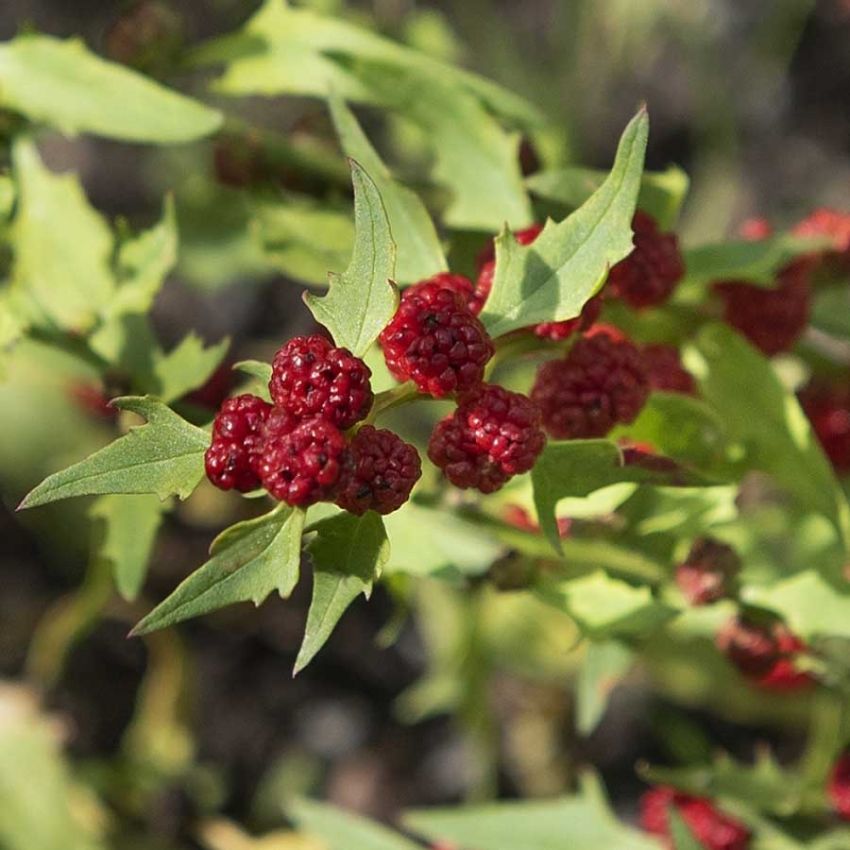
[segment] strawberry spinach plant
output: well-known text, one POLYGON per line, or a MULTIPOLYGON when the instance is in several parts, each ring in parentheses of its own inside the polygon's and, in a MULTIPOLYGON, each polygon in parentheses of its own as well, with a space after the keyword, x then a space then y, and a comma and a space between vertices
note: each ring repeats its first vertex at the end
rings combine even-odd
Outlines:
MULTIPOLYGON (((643 106, 627 121, 607 172, 560 161, 523 175, 519 140, 544 132, 548 120, 530 103, 495 84, 337 17, 268 0, 240 31, 190 50, 181 61, 203 74, 216 106, 95 55, 81 43, 27 33, 0 45, 0 104, 10 117, 0 195, 6 282, 0 288, 0 364, 8 372, 29 344, 60 351, 84 365, 95 393, 81 396, 109 422, 111 441, 43 479, 19 504, 29 510, 74 497, 95 497, 88 514, 97 529, 92 564, 107 565, 121 597, 139 600, 157 533, 178 503, 213 487, 230 492, 239 520, 218 531, 205 562, 139 617, 131 635, 142 636, 237 603, 289 596, 308 572, 313 594, 294 673, 313 661, 349 607, 384 582, 403 613, 415 609, 428 644, 428 673, 404 698, 410 718, 452 710, 483 749, 493 745, 487 681, 503 668, 556 678, 564 673, 543 646, 553 634, 572 634, 583 654, 575 676, 577 733, 588 736, 601 722, 612 687, 641 668, 672 693, 687 679, 687 699, 745 717, 754 703, 769 716, 803 705, 810 739, 798 765, 781 764, 764 752, 752 766, 724 756, 678 767, 639 766, 652 788, 641 801, 641 833, 616 820, 591 772, 570 799, 409 813, 408 832, 458 848, 642 847, 710 848, 850 846, 850 770, 848 763, 850 507, 850 369, 847 358, 850 215, 821 209, 786 230, 755 220, 728 243, 683 246, 675 233, 688 182, 681 169, 645 170, 650 114, 643 106), (193 332, 166 351, 149 315, 168 273, 198 257, 191 180, 164 197, 161 220, 142 230, 109 221, 91 205, 74 174, 56 174, 44 161, 38 142, 52 131, 151 145, 212 145, 217 182, 202 191, 232 208, 218 262, 281 272, 302 289, 309 332, 275 340, 275 354, 234 364, 237 386, 208 414, 191 399, 222 367, 229 341, 207 346, 193 332), (337 150, 253 128, 227 111, 243 98, 281 96, 321 100, 336 135, 337 150), (418 150, 390 165, 375 124, 414 132, 418 150), (504 598, 517 607, 502 623, 504 598)), ((290 812, 293 822, 335 849, 408 848, 420 845, 323 806, 301 801, 290 812)))

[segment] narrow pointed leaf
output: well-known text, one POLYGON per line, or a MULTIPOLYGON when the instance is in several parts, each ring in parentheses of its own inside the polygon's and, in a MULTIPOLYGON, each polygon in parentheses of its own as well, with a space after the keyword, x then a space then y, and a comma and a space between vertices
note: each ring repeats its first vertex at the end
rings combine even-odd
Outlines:
POLYGON ((386 211, 379 192, 375 184, 358 163, 352 160, 351 165, 355 199, 355 244, 352 258, 348 268, 341 276, 332 275, 329 293, 321 297, 307 293, 305 300, 316 320, 328 329, 337 345, 346 347, 359 357, 363 355, 392 317, 398 302, 398 295, 392 281, 395 265, 395 248, 386 211))
POLYGON ((19 508, 29 508, 76 496, 118 493, 155 494, 162 500, 174 494, 183 500, 190 495, 204 474, 204 453, 209 444, 208 432, 189 424, 160 401, 151 397, 125 397, 113 400, 115 407, 136 413, 147 420, 146 424, 133 428, 126 434, 84 460, 50 476, 27 495, 19 508))
POLYGON ((133 635, 145 634, 235 603, 250 601, 259 606, 274 589, 284 598, 290 595, 298 580, 301 554, 301 538, 304 522, 304 512, 281 505, 264 516, 234 525, 216 539, 210 549, 211 558, 180 584, 174 592, 161 603, 134 628, 133 635))
POLYGON ((19 112, 35 122, 46 123, 68 134, 86 132, 129 141, 162 143, 185 142, 208 135, 220 126, 223 117, 218 111, 170 90, 127 68, 104 60, 89 51, 82 42, 76 40, 62 41, 45 35, 22 35, 11 41, 0 45, 0 106, 19 112))
POLYGON ((496 272, 491 293, 481 317, 493 337, 539 322, 564 320, 577 316, 586 302, 601 286, 610 267, 628 255, 633 248, 631 223, 637 201, 648 135, 649 123, 645 110, 641 110, 629 124, 622 135, 612 170, 602 185, 581 207, 560 223, 549 222, 532 245, 522 246, 506 231, 496 239, 496 272))
POLYGON ((361 517, 343 513, 321 521, 315 527, 317 535, 307 548, 313 562, 313 594, 303 642, 296 661, 294 673, 298 672, 306 666, 324 644, 347 607, 361 594, 368 596, 371 592, 373 582, 379 575, 389 556, 389 544, 381 516, 369 511, 361 517))
POLYGON ((168 503, 160 501, 155 495, 110 495, 99 498, 91 508, 90 515, 97 523, 96 557, 110 562, 117 589, 123 598, 132 600, 136 598, 144 582, 150 556, 162 519, 163 513, 168 510, 168 503))
POLYGON ((354 115, 339 96, 335 95, 329 99, 332 118, 344 152, 362 166, 374 181, 385 206, 393 238, 397 246, 396 279, 403 283, 412 283, 447 269, 447 264, 433 223, 423 203, 415 193, 395 180, 361 128, 354 115))

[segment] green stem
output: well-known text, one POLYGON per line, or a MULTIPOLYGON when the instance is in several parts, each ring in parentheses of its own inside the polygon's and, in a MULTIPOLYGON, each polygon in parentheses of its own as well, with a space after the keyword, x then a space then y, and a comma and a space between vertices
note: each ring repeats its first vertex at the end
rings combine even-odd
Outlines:
POLYGON ((415 401, 431 399, 431 397, 420 392, 412 381, 408 381, 391 388, 376 395, 372 408, 368 416, 360 425, 374 424, 378 416, 392 409, 415 401))

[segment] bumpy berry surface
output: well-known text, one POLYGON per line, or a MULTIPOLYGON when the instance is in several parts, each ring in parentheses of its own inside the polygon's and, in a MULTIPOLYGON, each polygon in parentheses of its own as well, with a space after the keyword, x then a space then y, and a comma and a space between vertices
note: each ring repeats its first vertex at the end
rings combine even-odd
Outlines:
POLYGON ((541 427, 541 414, 536 405, 527 397, 493 385, 485 385, 463 398, 455 412, 438 423, 429 441, 428 454, 433 463, 441 469, 452 483, 461 488, 475 488, 486 494, 498 489, 513 476, 530 470, 545 445, 545 436, 541 427))
POLYGON ((678 565, 676 572, 676 583, 691 605, 705 605, 732 595, 734 580, 740 569, 740 559, 732 547, 711 538, 698 538, 693 544, 684 562, 678 565))
POLYGON ((850 473, 850 378, 844 382, 833 384, 816 381, 811 382, 800 391, 799 400, 825 453, 838 473, 843 475, 850 473))
POLYGON ((717 647, 739 671, 760 687, 780 691, 798 690, 814 684, 812 678, 806 673, 796 671, 794 663, 795 656, 806 649, 806 645, 780 622, 764 625, 749 622, 739 616, 729 621, 717 635, 717 647))
POLYGON ((367 415, 374 399, 370 384, 371 372, 364 362, 346 349, 336 347, 322 335, 292 338, 275 355, 269 389, 274 402, 299 418, 319 416, 342 429, 347 429, 367 415))
POLYGON ((709 799, 693 796, 663 786, 651 789, 642 796, 640 803, 640 824, 644 830, 665 839, 668 847, 673 848, 669 823, 669 808, 674 807, 703 847, 707 850, 747 850, 750 840, 750 833, 743 824, 718 810, 709 799))
POLYGON ((613 332, 601 328, 579 338, 564 359, 544 363, 538 371, 531 395, 542 411, 544 425, 549 434, 560 439, 604 437, 615 424, 633 422, 647 399, 649 386, 640 352, 630 341, 613 332))
POLYGON ((850 820, 850 753, 844 753, 836 762, 831 772, 828 787, 829 798, 837 814, 844 820, 850 820))
POLYGON ((211 444, 205 454, 205 468, 207 476, 214 485, 225 490, 234 489, 245 492, 255 489, 261 485, 256 470, 257 457, 262 445, 262 430, 272 408, 267 402, 249 393, 225 400, 214 421, 211 444))
POLYGON ((651 389, 693 395, 696 391, 695 379, 683 366, 678 349, 672 345, 660 344, 647 344, 642 349, 643 360, 651 389))
POLYGON ((461 295, 434 282, 427 282, 405 290, 396 314, 381 334, 380 341, 389 370, 399 381, 412 380, 420 390, 437 398, 471 389, 482 381, 485 367, 495 350, 485 328, 470 310, 461 295))
POLYGON ((684 265, 675 234, 660 232, 654 219, 641 211, 635 213, 632 224, 634 249, 627 257, 612 268, 608 278, 608 287, 612 294, 636 309, 648 308, 664 303, 670 296, 684 274, 684 265))
POLYGON ((599 318, 603 304, 602 294, 598 294, 586 302, 579 317, 563 321, 539 323, 532 330, 538 338, 560 341, 569 338, 573 333, 589 329, 599 318))
POLYGON ((840 272, 850 271, 850 214, 827 208, 821 208, 816 210, 794 228, 794 234, 802 236, 824 236, 830 238, 833 244, 831 251, 824 252, 822 259, 835 267, 840 272))
MULTIPOLYGON (((263 486, 274 498, 294 506, 307 506, 319 501, 331 499, 339 478, 347 447, 344 435, 336 426, 326 420, 317 417, 303 421, 290 430, 279 423, 277 429, 267 428, 266 438, 257 467, 263 486)), ((285 423, 288 415, 284 414, 280 420, 285 423)))
POLYGON ((792 348, 808 323, 810 304, 810 287, 809 280, 811 264, 808 260, 798 260, 788 266, 779 273, 776 286, 769 289, 738 281, 717 282, 713 288, 723 301, 725 321, 749 339, 752 344, 769 357, 792 348))
POLYGON ((411 491, 421 474, 421 461, 416 449, 389 430, 377 429, 368 425, 362 427, 351 441, 336 493, 336 504, 351 513, 361 515, 369 509, 381 514, 389 514, 399 508, 408 500, 411 491))

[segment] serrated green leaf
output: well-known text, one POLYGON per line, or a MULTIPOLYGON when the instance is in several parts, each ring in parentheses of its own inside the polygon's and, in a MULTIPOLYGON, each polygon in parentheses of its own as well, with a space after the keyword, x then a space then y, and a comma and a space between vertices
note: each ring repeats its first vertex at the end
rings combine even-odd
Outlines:
POLYGON ((522 246, 507 232, 496 238, 496 271, 492 289, 481 318, 493 337, 539 322, 564 320, 578 316, 584 304, 600 288, 610 267, 630 253, 633 248, 631 223, 637 200, 650 122, 644 109, 629 124, 622 135, 612 170, 600 188, 581 207, 559 224, 548 223, 532 245, 522 246))
POLYGON ((310 9, 292 7, 282 0, 267 0, 239 33, 219 39, 196 50, 192 60, 197 64, 227 63, 226 73, 216 82, 215 90, 228 95, 270 95, 289 94, 312 95, 325 98, 332 89, 345 99, 369 103, 380 102, 380 98, 359 79, 359 60, 355 67, 348 67, 335 60, 339 56, 361 60, 389 63, 397 72, 417 72, 424 78, 443 82, 464 93, 474 94, 493 113, 527 126, 542 123, 542 117, 535 107, 514 93, 487 79, 445 64, 336 17, 324 16, 310 9))
POLYGON ((55 175, 44 167, 33 142, 21 139, 16 143, 13 152, 14 172, 19 194, 19 204, 13 227, 15 246, 14 285, 18 293, 31 304, 33 321, 79 332, 87 330, 94 324, 99 313, 112 299, 115 287, 110 265, 113 243, 112 233, 103 219, 89 204, 76 176, 71 174, 55 175))
POLYGON ((206 348, 202 339, 191 331, 174 349, 166 354, 155 353, 152 374, 152 391, 165 402, 169 402, 204 384, 215 371, 228 351, 231 342, 227 338, 216 344, 206 348))
POLYGON ((335 95, 329 99, 331 115, 344 152, 349 157, 358 162, 374 181, 384 204, 397 251, 396 266, 396 279, 403 283, 413 283, 447 269, 447 263, 433 223, 424 205, 415 192, 395 181, 352 113, 341 98, 335 95))
POLYGON ((313 563, 313 593, 304 638, 294 668, 295 675, 308 664, 325 643, 345 610, 361 593, 369 597, 374 581, 379 575, 389 556, 389 544, 382 518, 371 510, 360 517, 344 512, 318 522, 314 528, 316 536, 307 547, 313 563))
POLYGON ((580 578, 546 577, 539 582, 535 589, 540 598, 570 616, 588 636, 597 639, 628 637, 645 634, 661 626, 676 614, 675 609, 655 599, 648 587, 637 587, 609 576, 602 569, 580 578))
POLYGON ((604 715, 611 693, 632 667, 636 656, 625 644, 614 641, 588 643, 579 673, 576 688, 576 728, 583 735, 589 735, 597 726, 604 715))
POLYGON ((698 377, 703 397, 714 407, 731 437, 746 446, 748 465, 769 473, 796 498, 802 509, 817 511, 829 519, 846 549, 850 553, 850 508, 804 414, 793 395, 783 387, 770 362, 730 328, 723 325, 709 325, 702 330, 695 341, 696 349, 688 353, 688 364, 698 377))
POLYGON ((548 801, 501 802, 450 809, 417 810, 406 813, 404 821, 414 832, 422 834, 434 842, 439 840, 476 850, 517 850, 520 837, 522 850, 655 850, 660 850, 661 844, 655 839, 624 825, 611 813, 598 780, 590 775, 584 775, 579 793, 574 796, 548 801))
POLYGON ((256 206, 255 226, 266 260, 277 269, 291 277, 321 287, 326 287, 331 270, 342 268, 349 260, 355 240, 355 230, 350 209, 340 209, 318 204, 315 200, 290 196, 281 202, 264 201, 256 206))
POLYGON ((190 495, 204 474, 204 453, 209 444, 209 436, 207 432, 188 423, 160 401, 151 397, 123 397, 112 401, 114 406, 137 414, 146 420, 146 424, 133 428, 126 434, 84 460, 48 477, 25 497, 18 509, 30 508, 67 498, 86 495, 121 494, 156 494, 161 500, 175 494, 183 500, 190 495))
POLYGON ((518 155, 519 134, 506 132, 475 97, 451 85, 420 74, 391 69, 386 65, 361 63, 360 76, 394 112, 399 112, 419 127, 429 141, 434 155, 433 179, 448 190, 451 200, 441 216, 447 226, 459 229, 495 231, 504 226, 519 228, 531 223, 533 216, 529 200, 523 184, 518 155))
POLYGON ((385 209, 376 186, 359 164, 352 160, 351 165, 355 199, 355 227, 356 235, 352 260, 343 275, 332 275, 329 293, 321 297, 308 293, 304 298, 316 320, 328 329, 337 345, 347 348, 358 356, 362 356, 375 340, 394 314, 398 301, 398 294, 392 282, 395 264, 395 250, 385 209))
POLYGON ((674 850, 704 850, 704 845, 696 839, 692 831, 679 812, 673 805, 668 808, 668 816, 670 833, 673 843, 674 850))
POLYGON ((761 240, 735 241, 698 246, 684 251, 687 284, 721 281, 747 281, 754 285, 775 286, 777 272, 789 263, 802 255, 829 246, 824 240, 784 233, 761 240))
POLYGON ((100 527, 97 531, 96 557, 110 562, 118 591, 126 600, 135 600, 144 582, 150 556, 163 515, 170 507, 153 495, 109 495, 101 497, 91 506, 90 515, 100 527))
POLYGON ((164 143, 186 142, 211 134, 221 125, 222 117, 218 111, 170 90, 127 68, 104 60, 87 50, 83 43, 77 40, 63 41, 44 35, 22 35, 0 46, 0 106, 22 113, 33 121, 50 124, 66 134, 86 132, 129 141, 164 143))
POLYGON ((321 840, 328 850, 420 850, 419 846, 385 827, 354 814, 319 802, 298 798, 287 807, 287 814, 302 831, 321 840))
MULTIPOLYGON (((670 230, 675 226, 689 187, 689 176, 677 166, 671 166, 663 172, 643 172, 637 206, 654 217, 662 230, 670 230)), ((584 203, 603 183, 608 174, 603 170, 572 166, 564 168, 538 172, 525 179, 526 185, 532 193, 544 199, 575 208, 584 203)))
POLYGON ((181 583, 175 591, 137 624, 131 634, 142 635, 221 608, 231 604, 250 601, 259 606, 274 589, 284 598, 290 595, 298 580, 301 554, 301 538, 305 513, 281 504, 266 515, 234 525, 221 534, 210 547, 210 559, 181 583))
POLYGON ((609 485, 625 482, 683 486, 696 483, 706 483, 695 478, 671 461, 662 461, 661 465, 626 465, 621 451, 615 443, 605 440, 574 440, 565 442, 549 442, 531 472, 535 504, 542 530, 559 554, 562 550, 555 512, 559 500, 569 497, 582 497, 609 485))

